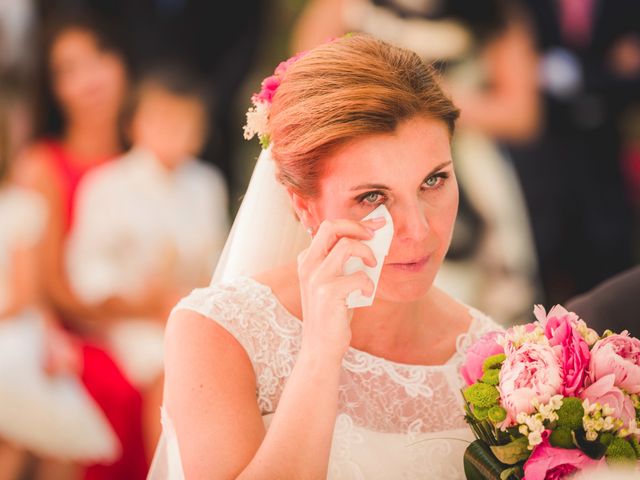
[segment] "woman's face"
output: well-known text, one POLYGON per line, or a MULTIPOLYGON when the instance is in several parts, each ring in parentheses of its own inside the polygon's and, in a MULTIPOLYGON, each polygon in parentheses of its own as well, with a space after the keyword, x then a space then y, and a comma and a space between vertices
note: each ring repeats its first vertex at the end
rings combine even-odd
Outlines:
POLYGON ((430 288, 449 246, 458 206, 458 189, 452 163, 449 132, 444 122, 420 116, 416 116, 401 123, 393 134, 374 135, 348 143, 326 159, 326 169, 320 181, 320 195, 310 202, 310 211, 315 220, 346 218, 356 220, 364 217, 380 204, 385 204, 393 219, 394 235, 389 253, 385 260, 375 297, 391 301, 410 301, 422 297, 430 288))
POLYGON ((49 62, 52 80, 52 89, 64 113, 72 120, 86 121, 115 120, 121 108, 127 82, 126 70, 121 57, 111 51, 101 49, 92 33, 78 28, 66 30, 56 38, 51 48, 49 62))

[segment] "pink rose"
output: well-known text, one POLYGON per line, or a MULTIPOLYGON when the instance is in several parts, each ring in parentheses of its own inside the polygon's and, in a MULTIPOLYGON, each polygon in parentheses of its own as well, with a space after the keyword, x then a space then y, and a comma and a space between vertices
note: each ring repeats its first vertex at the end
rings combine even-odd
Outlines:
POLYGON ((576 323, 579 318, 576 314, 569 312, 561 306, 555 305, 546 316, 542 306, 536 306, 534 312, 545 332, 551 346, 557 351, 562 369, 563 384, 561 393, 565 396, 574 396, 582 389, 590 357, 590 353, 588 344, 576 329, 576 323))
POLYGON ((552 447, 548 440, 550 433, 547 429, 542 435, 544 441, 535 447, 529 458, 524 465, 525 480, 559 480, 576 471, 594 468, 600 465, 603 460, 593 460, 578 449, 568 449, 552 447))
POLYGON ((468 386, 475 383, 483 376, 482 366, 487 358, 495 354, 504 353, 503 347, 496 343, 496 338, 503 333, 498 331, 494 331, 486 334, 480 338, 467 350, 464 364, 461 368, 461 374, 468 386))
POLYGON ((279 63, 275 70, 275 75, 279 76, 283 76, 291 65, 301 58, 305 56, 309 51, 302 51, 293 56, 286 60, 279 63))
POLYGON ((612 335, 598 341, 594 346, 591 352, 591 358, 589 368, 590 380, 594 382, 607 375, 614 374, 616 386, 630 393, 636 394, 640 393, 640 340, 632 337, 626 331, 621 334, 612 335))
POLYGON ((614 386, 615 378, 615 374, 609 374, 601 378, 591 385, 583 390, 580 398, 584 399, 588 399, 591 404, 598 402, 601 405, 607 405, 614 410, 613 415, 623 421, 627 427, 630 421, 636 418, 633 402, 629 396, 624 394, 618 387, 614 386))
POLYGON ((261 84, 261 91, 252 96, 252 101, 254 104, 261 103, 271 104, 274 96, 282 81, 283 76, 291 65, 308 53, 306 52, 301 52, 282 62, 276 67, 274 74, 264 79, 261 84))
POLYGON ((265 102, 271 104, 274 95, 281 82, 280 77, 273 75, 268 77, 263 80, 261 85, 262 87, 260 92, 252 97, 252 101, 255 103, 260 102, 265 102))
POLYGON ((558 360, 557 354, 550 346, 526 343, 515 350, 507 353, 507 357, 501 368, 499 386, 503 406, 507 412, 507 417, 504 424, 509 425, 513 423, 518 413, 523 412, 528 414, 532 413, 534 408, 531 403, 534 398, 546 404, 552 396, 559 393, 562 388, 561 367, 558 360))

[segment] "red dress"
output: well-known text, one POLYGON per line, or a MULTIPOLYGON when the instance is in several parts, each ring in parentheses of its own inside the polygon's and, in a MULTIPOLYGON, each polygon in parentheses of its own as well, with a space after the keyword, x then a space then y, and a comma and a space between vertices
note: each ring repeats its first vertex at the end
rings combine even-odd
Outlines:
MULTIPOLYGON (((145 453, 142 431, 142 399, 140 394, 125 377, 108 353, 97 345, 83 342, 82 350, 83 358, 83 369, 81 378, 87 390, 104 412, 121 443, 122 455, 116 462, 108 465, 97 464, 88 466, 84 476, 84 480, 141 480, 146 477, 148 466, 145 453)), ((65 232, 69 232, 72 226, 74 216, 75 196, 80 180, 92 168, 110 160, 106 158, 89 164, 78 162, 57 141, 48 141, 44 144, 51 154, 47 156, 56 175, 61 191, 63 205, 65 232)))

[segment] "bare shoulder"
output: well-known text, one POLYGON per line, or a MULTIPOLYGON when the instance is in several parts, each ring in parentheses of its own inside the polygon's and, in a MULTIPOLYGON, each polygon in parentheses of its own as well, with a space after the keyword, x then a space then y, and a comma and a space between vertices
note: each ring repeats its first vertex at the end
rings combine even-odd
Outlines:
POLYGON ((247 353, 231 334, 215 322, 201 314, 188 310, 178 310, 171 315, 167 324, 165 339, 165 382, 164 403, 175 426, 181 449, 181 454, 186 478, 234 478, 250 460, 260 444, 265 433, 256 398, 256 379, 247 353), (211 445, 217 445, 217 454, 212 456, 209 449, 211 445))
POLYGON ((301 318, 301 307, 299 281, 296 264, 292 263, 275 269, 263 272, 252 277, 260 283, 269 287, 281 304, 290 312, 294 314, 297 318, 301 318))
POLYGON ((239 365, 246 365, 248 376, 253 378, 253 372, 250 361, 245 351, 233 335, 216 322, 202 314, 188 309, 181 309, 173 312, 168 319, 165 332, 165 352, 167 357, 166 368, 167 376, 172 376, 174 366, 180 368, 185 361, 189 367, 185 372, 181 372, 177 379, 184 379, 201 364, 204 368, 214 367, 217 362, 213 359, 228 359, 235 362, 239 365))

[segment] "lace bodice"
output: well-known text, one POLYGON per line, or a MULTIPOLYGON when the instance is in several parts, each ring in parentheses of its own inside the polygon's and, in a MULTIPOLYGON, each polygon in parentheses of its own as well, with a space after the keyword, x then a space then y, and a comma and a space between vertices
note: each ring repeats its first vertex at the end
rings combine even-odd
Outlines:
MULTIPOLYGON (((446 458, 448 454, 457 455, 461 466, 461 453, 471 437, 462 415, 460 388, 463 384, 459 372, 465 349, 477 338, 486 332, 502 328, 475 309, 470 309, 471 325, 468 331, 457 338, 457 352, 444 365, 428 366, 396 363, 350 347, 344 357, 339 392, 339 414, 336 422, 330 467, 330 478, 390 478, 381 475, 381 470, 373 464, 381 458, 392 459, 394 478, 424 478, 425 471, 434 472, 435 462, 442 469, 437 478, 461 478, 462 472, 458 465, 454 468, 446 458), (457 432, 460 445, 453 448, 449 444, 452 432, 457 432), (378 459, 361 460, 362 455, 378 459)), ((217 322, 232 334, 247 352, 256 374, 258 403, 266 424, 276 408, 286 381, 292 370, 300 345, 302 330, 302 322, 283 307, 270 288, 248 277, 239 277, 231 282, 195 290, 175 307, 191 310, 217 322)))

